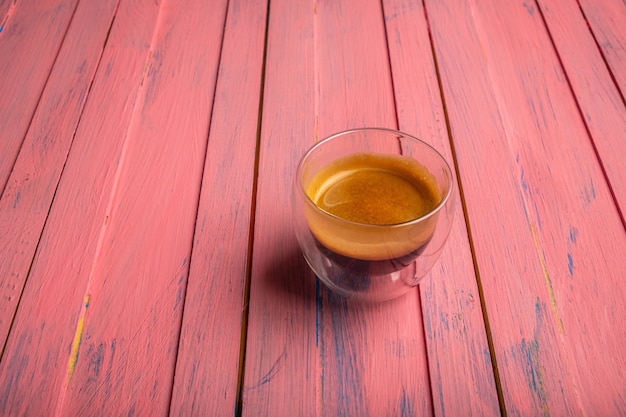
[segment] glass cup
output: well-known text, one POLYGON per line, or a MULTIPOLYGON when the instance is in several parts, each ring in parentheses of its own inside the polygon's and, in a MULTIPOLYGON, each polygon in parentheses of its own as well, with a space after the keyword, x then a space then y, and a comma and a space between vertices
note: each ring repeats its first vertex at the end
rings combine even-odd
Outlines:
MULTIPOLYGON (((379 128, 366 128, 345 131, 329 137, 317 143, 304 155, 299 164, 293 186, 292 203, 295 233, 306 261, 321 281, 333 291, 345 296, 374 301, 388 300, 404 294, 416 285, 431 269, 441 252, 449 234, 454 214, 454 182, 451 169, 441 154, 425 142, 399 131, 379 128), (327 198, 319 198, 322 189, 334 187, 354 172, 341 162, 348 159, 361 161, 356 169, 374 170, 389 169, 378 165, 380 161, 399 161, 400 165, 416 166, 417 174, 409 174, 434 183, 435 198, 420 216, 399 222, 380 223, 350 219, 342 214, 334 213, 322 204, 327 198), (331 179, 319 181, 321 171, 331 179), (327 175, 334 167, 339 167, 337 173, 327 175)), ((367 201, 359 203, 362 207, 371 203, 379 205, 366 183, 365 188, 343 187, 357 194, 362 190, 367 201)), ((390 203, 392 212, 397 204, 402 206, 405 200, 401 194, 401 201, 390 203)), ((404 172, 391 170, 391 175, 403 177, 404 172)), ((392 187, 385 185, 383 189, 392 187)))

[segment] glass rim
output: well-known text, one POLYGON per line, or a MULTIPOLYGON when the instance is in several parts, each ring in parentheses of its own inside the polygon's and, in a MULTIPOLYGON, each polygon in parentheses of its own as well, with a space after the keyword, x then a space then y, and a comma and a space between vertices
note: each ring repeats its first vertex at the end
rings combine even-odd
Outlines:
POLYGON ((372 128, 357 128, 341 131, 324 138, 310 147, 301 158, 297 166, 295 181, 297 182, 297 190, 303 195, 306 202, 318 212, 334 220, 357 227, 377 229, 390 229, 406 227, 421 223, 436 215, 445 206, 453 191, 454 185, 454 178, 451 168, 447 161, 439 151, 426 142, 414 136, 398 130, 386 128, 370 127, 372 128), (359 132, 370 132, 372 131, 390 133, 404 137, 417 142, 429 148, 443 163, 444 170, 448 176, 450 182, 447 191, 440 201, 434 208, 424 215, 408 221, 399 223, 383 224, 371 224, 352 221, 341 217, 327 211, 318 206, 308 195, 304 189, 302 181, 302 173, 304 164, 318 148, 322 147, 326 143, 351 134, 359 132))

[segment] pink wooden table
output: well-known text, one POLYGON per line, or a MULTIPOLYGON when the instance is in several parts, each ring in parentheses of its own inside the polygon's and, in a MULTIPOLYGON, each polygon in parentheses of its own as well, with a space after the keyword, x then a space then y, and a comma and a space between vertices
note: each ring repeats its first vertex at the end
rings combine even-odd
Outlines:
POLYGON ((626 416, 626 4, 621 0, 419 0, 305 1, 283 0, 0 0, 0 417, 9 416, 548 416, 626 416), (441 151, 456 170, 458 205, 449 243, 429 276, 413 292, 393 302, 370 305, 340 298, 318 283, 301 256, 291 229, 290 187, 298 159, 313 142, 343 129, 368 126, 396 128, 421 137, 441 151))

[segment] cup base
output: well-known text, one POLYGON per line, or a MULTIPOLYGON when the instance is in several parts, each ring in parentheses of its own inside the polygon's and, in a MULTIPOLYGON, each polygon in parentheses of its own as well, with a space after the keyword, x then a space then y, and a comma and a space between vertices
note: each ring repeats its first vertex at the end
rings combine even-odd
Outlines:
POLYGON ((417 274, 416 260, 428 246, 428 242, 406 255, 397 258, 374 261, 358 259, 339 254, 330 250, 323 245, 315 239, 317 259, 310 259, 305 255, 306 261, 317 276, 330 290, 349 298, 356 298, 369 301, 386 301, 400 296, 411 290, 419 281, 417 274))

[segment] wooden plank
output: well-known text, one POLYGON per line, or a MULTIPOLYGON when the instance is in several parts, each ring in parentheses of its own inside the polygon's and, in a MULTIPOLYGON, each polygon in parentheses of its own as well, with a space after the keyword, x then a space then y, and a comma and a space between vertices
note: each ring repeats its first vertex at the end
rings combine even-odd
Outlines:
POLYGON ((199 1, 160 5, 149 61, 128 133, 123 165, 113 199, 107 227, 91 284, 89 314, 93 319, 85 323, 84 334, 88 342, 83 350, 97 352, 103 344, 110 360, 106 356, 101 367, 111 369, 110 373, 97 374, 87 362, 75 369, 72 382, 74 392, 66 410, 68 415, 83 415, 93 410, 105 410, 110 414, 168 415, 188 269, 214 91, 223 33, 226 3, 199 1), (111 305, 116 305, 117 319, 109 319, 111 305), (117 340, 119 347, 111 346, 117 340), (120 355, 114 357, 117 348, 120 355))
POLYGON ((589 26, 592 31, 613 76, 621 92, 622 101, 626 95, 626 27, 624 23, 626 20, 626 5, 621 0, 602 0, 598 1, 580 0, 579 3, 589 26))
POLYGON ((626 270, 626 236, 622 223, 574 99, 541 17, 529 3, 426 1, 426 8, 433 38, 462 181, 475 252, 487 309, 507 413, 514 415, 623 415, 626 398, 622 387, 626 386, 622 348, 626 328, 623 277, 626 270))
POLYGON ((3 31, 9 20, 12 16, 15 9, 16 0, 0 0, 0 33, 3 31))
POLYGON ((236 407, 239 372, 243 372, 239 365, 240 345, 245 308, 244 297, 248 268, 255 166, 267 7, 267 1, 230 0, 229 4, 214 104, 191 262, 170 415, 230 415, 236 407))
POLYGON ((146 4, 138 4, 136 10, 122 5, 117 14, 79 126, 43 233, 0 365, 0 412, 5 415, 43 415, 55 409, 62 413, 64 392, 67 392, 69 377, 68 364, 72 364, 72 347, 75 336, 79 343, 82 339, 79 323, 84 323, 85 293, 97 251, 98 238, 108 211, 108 201, 113 191, 113 184, 131 114, 125 110, 135 102, 139 86, 137 81, 142 79, 158 9, 146 4), (128 87, 113 95, 108 84, 111 80, 128 87), (32 392, 38 392, 38 402, 29 401, 32 392), (142 13, 143 19, 136 19, 136 13, 142 13), (93 141, 94 137, 107 139, 93 141))
POLYGON ((7 2, 1 6, 6 11, 0 14, 0 60, 3 64, 3 74, 0 78, 0 124, 3 128, 2 139, 0 143, 0 192, 4 189, 27 131, 42 92, 77 4, 76 0, 59 1, 55 0, 25 0, 18 2, 7 2))
MULTIPOLYGON (((457 204, 455 218, 447 245, 430 276, 420 283, 421 306, 423 311, 434 409, 436 415, 469 415, 483 416, 500 414, 499 404, 481 306, 480 293, 476 279, 458 186, 455 191, 457 204)), ((440 151, 452 167, 454 162, 449 140, 444 111, 422 1, 384 1, 385 18, 392 74, 400 128, 421 138, 440 151)))
MULTIPOLYGON (((541 10, 576 98, 608 179, 623 219, 626 214, 626 171, 622 156, 626 154, 626 110, 624 100, 616 86, 591 34, 577 1, 573 0, 539 1, 541 10)), ((610 42, 619 42, 619 31, 612 33, 613 41, 602 41, 604 54, 614 51, 615 59, 619 58, 619 47, 610 47, 610 42)), ((604 1, 592 7, 594 17, 612 12, 605 7, 600 10, 600 5, 608 6, 610 2, 604 1)), ((614 75, 619 79, 620 72, 626 74, 623 68, 626 64, 626 58, 621 65, 612 66, 614 75)), ((601 20, 602 27, 607 30, 617 27, 601 20)), ((614 13, 622 13, 626 22, 626 7, 621 7, 614 13)), ((626 29, 623 29, 622 40, 626 41, 626 29)))
POLYGON ((113 181, 122 150, 123 140, 130 121, 130 112, 125 110, 135 102, 138 86, 130 83, 142 78, 158 9, 145 4, 136 5, 143 18, 136 19, 136 11, 123 6, 118 11, 86 106, 67 161, 29 276, 0 365, 0 412, 5 415, 41 415, 62 407, 62 398, 68 387, 68 366, 71 362, 72 344, 77 333, 77 342, 82 340, 79 323, 84 314, 86 288, 97 251, 98 238, 108 211, 108 200, 113 191, 113 181), (107 83, 112 81, 128 87, 113 95, 107 83), (33 391, 39 393, 37 402, 28 401, 33 391), (108 139, 93 141, 94 137, 108 139))
POLYGON ((314 281, 311 273, 303 262, 292 233, 289 197, 297 160, 315 140, 339 130, 363 125, 395 127, 395 115, 381 7, 378 2, 359 3, 353 2, 318 3, 314 11, 287 3, 271 2, 266 88, 264 103, 253 260, 243 409, 244 414, 301 415, 358 415, 431 414, 424 336, 417 291, 395 302, 371 305, 346 300, 332 294, 314 281), (306 114, 317 114, 316 119, 306 119, 306 114))
POLYGON ((290 208, 291 182, 298 161, 315 134, 314 52, 313 10, 309 3, 284 0, 271 0, 270 5, 265 80, 260 147, 249 306, 249 313, 242 404, 242 415, 316 416, 316 392, 319 383, 315 350, 316 336, 316 316, 315 281, 299 251, 291 226, 292 221, 290 208))
POLYGON ((116 6, 116 0, 82 3, 78 7, 47 83, 4 192, 0 199, 0 297, 0 346, 4 346, 15 311, 60 177, 86 100, 87 95, 103 50, 116 6))
POLYGON ((0 368, 0 409, 3 415, 44 415, 55 409, 57 415, 79 415, 120 414, 164 415, 168 412, 180 322, 207 137, 211 103, 219 57, 225 5, 200 2, 156 6, 153 2, 121 3, 113 29, 55 199, 0 368), (40 393, 37 402, 30 401, 32 391, 40 393))
MULTIPOLYGON (((329 292, 322 286, 318 295, 319 351, 322 405, 322 415, 335 416, 431 415, 433 410, 420 302, 416 288, 403 298, 373 306, 366 305, 358 301, 346 300, 329 292)), ((397 123, 382 7, 379 1, 318 2, 316 18, 316 62, 318 81, 318 135, 322 138, 344 129, 373 126, 397 128, 397 123)))

